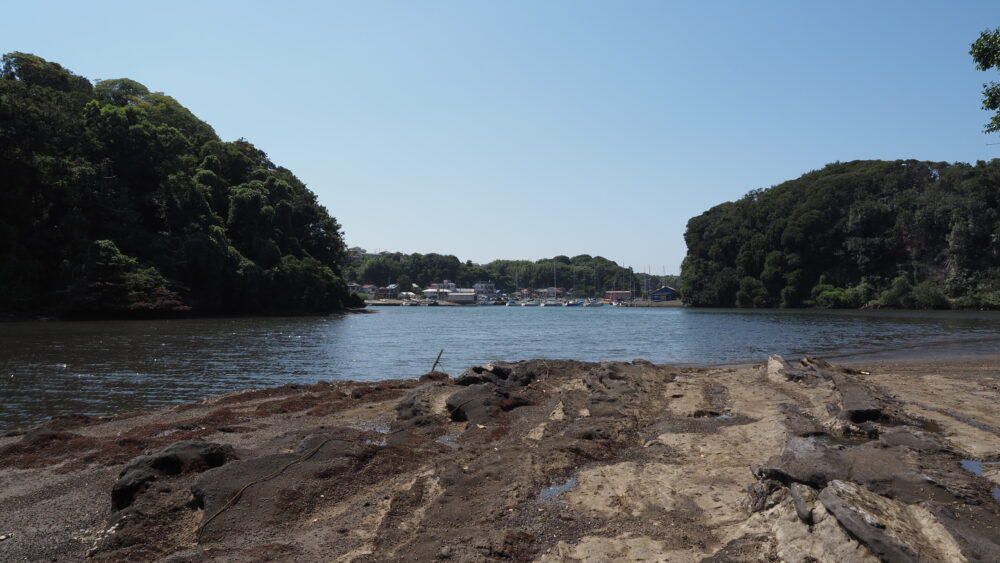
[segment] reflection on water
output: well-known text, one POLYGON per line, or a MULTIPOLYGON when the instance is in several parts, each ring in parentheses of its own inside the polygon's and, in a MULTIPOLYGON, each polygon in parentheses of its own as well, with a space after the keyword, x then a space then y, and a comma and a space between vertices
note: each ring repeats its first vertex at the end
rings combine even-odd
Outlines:
POLYGON ((376 313, 318 318, 261 318, 140 321, 2 323, 0 331, 0 428, 22 425, 62 413, 108 414, 192 400, 245 388, 340 379, 372 380, 416 377, 429 370, 439 350, 445 349, 440 369, 456 375, 469 366, 495 360, 517 360, 541 357, 598 361, 643 358, 659 363, 712 364, 762 361, 767 354, 876 357, 996 352, 1000 338, 1000 315, 990 313, 700 310, 665 308, 388 307, 376 313))

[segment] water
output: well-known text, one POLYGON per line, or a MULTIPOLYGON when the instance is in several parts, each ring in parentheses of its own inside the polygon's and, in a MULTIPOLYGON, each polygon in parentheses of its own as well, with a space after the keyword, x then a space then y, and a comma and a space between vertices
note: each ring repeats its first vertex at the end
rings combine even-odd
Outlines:
POLYGON ((541 489, 539 496, 542 500, 547 500, 555 498, 564 492, 566 492, 574 488, 578 482, 575 476, 570 478, 562 484, 555 484, 541 489))
POLYGON ((0 428, 20 426, 65 413, 111 414, 194 400, 240 389, 341 379, 373 380, 416 377, 429 370, 439 350, 444 349, 440 369, 456 376, 469 366, 496 360, 516 360, 544 357, 592 361, 646 359, 657 363, 708 364, 759 362, 774 352, 791 358, 807 354, 832 358, 871 359, 988 353, 1000 351, 1000 315, 991 313, 917 312, 693 310, 681 308, 471 307, 383 307, 375 313, 316 318, 261 318, 137 321, 0 323, 0 428))

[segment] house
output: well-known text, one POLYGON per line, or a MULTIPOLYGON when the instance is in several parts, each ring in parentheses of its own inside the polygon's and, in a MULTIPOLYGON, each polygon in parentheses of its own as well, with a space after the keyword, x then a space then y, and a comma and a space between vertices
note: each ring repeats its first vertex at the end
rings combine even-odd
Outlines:
POLYGON ((450 290, 431 287, 426 289, 422 292, 425 298, 434 301, 442 300, 446 300, 450 290))
POLYGON ((354 282, 351 282, 347 284, 347 288, 349 293, 359 293, 363 291, 361 285, 354 282))
POLYGON ((496 290, 494 282, 490 281, 479 281, 474 284, 473 289, 477 295, 486 295, 491 296, 495 295, 496 290))
POLYGON ((366 294, 370 298, 375 298, 378 288, 378 287, 372 284, 366 284, 361 287, 361 292, 366 294))
POLYGON ((672 301, 678 299, 676 289, 666 286, 664 286, 654 291, 650 295, 650 300, 654 302, 672 301))
POLYGON ((545 298, 549 298, 556 299, 561 297, 565 292, 564 288, 550 287, 545 288, 539 288, 536 292, 540 297, 545 298))
POLYGON ((632 292, 625 290, 616 290, 612 291, 605 291, 605 299, 614 302, 626 301, 631 300, 632 296, 632 292))
POLYGON ((457 288, 447 293, 449 294, 443 299, 453 303, 464 304, 476 304, 476 293, 474 289, 470 288, 457 288))

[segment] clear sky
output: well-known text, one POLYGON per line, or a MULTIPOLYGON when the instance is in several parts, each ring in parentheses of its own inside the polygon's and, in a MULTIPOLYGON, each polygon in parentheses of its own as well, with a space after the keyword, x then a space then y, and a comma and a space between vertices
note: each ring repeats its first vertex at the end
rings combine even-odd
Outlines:
POLYGON ((1000 1, 674 2, 552 0, 506 1, 222 2, 54 2, 37 0, 6 4, 0 14, 0 50, 34 53, 91 79, 130 78, 175 97, 229 141, 244 137, 303 180, 342 225, 348 245, 374 250, 451 254, 473 262, 583 254, 601 255, 642 272, 677 273, 685 252, 683 235, 687 219, 755 188, 769 187, 838 160, 907 158, 971 162, 1000 157, 1000 138, 981 133, 989 114, 981 109, 981 84, 1000 75, 976 71, 967 50, 982 30, 1000 27, 1000 1))

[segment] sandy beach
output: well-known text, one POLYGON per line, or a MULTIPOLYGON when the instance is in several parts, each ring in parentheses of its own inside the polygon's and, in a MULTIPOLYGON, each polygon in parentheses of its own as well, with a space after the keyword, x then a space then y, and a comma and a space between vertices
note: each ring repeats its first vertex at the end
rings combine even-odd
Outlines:
POLYGON ((463 374, 430 373, 419 380, 326 383, 246 391, 155 411, 104 417, 69 416, 0 436, 0 561, 341 561, 879 561, 1000 561, 1000 365, 997 358, 832 365, 822 360, 771 357, 754 366, 686 368, 644 362, 600 363, 537 360, 472 367, 463 374))

